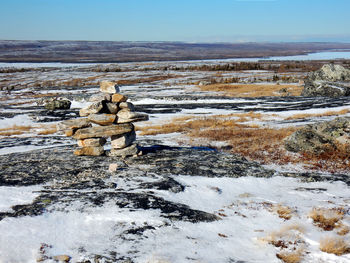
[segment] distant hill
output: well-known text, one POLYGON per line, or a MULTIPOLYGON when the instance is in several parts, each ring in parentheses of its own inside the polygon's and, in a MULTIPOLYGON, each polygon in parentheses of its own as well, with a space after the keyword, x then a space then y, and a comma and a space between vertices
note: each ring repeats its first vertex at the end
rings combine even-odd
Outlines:
POLYGON ((97 41, 22 41, 0 40, 0 62, 89 62, 111 62, 125 62, 179 60, 218 59, 248 57, 263 57, 293 55, 300 55, 314 52, 334 50, 350 49, 350 43, 247 43, 193 43, 171 42, 119 42, 97 41))

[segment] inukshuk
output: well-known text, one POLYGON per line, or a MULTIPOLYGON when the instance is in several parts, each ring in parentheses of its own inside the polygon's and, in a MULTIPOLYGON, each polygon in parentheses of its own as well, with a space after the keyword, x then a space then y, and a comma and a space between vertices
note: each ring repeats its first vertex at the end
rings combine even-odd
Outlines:
POLYGON ((71 136, 76 139, 79 147, 74 152, 75 155, 99 156, 105 154, 104 146, 107 142, 107 138, 111 137, 111 150, 106 153, 110 156, 129 156, 138 154, 138 147, 134 142, 136 138, 133 122, 148 120, 148 114, 135 113, 134 105, 128 101, 127 97, 119 93, 119 88, 116 83, 108 81, 101 81, 100 88, 101 93, 93 96, 89 98, 90 105, 80 110, 79 113, 82 118, 65 121, 58 124, 58 129, 63 130, 66 136, 71 136))

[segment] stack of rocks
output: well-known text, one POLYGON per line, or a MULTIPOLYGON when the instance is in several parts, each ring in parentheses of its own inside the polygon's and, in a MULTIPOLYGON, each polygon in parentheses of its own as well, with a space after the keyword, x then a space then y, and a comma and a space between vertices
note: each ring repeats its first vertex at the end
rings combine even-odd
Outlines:
POLYGON ((133 122, 148 120, 148 114, 135 113, 134 105, 128 101, 127 97, 119 93, 119 88, 116 83, 108 81, 101 81, 100 88, 101 93, 93 96, 89 99, 90 105, 80 110, 80 116, 85 118, 70 120, 62 122, 58 125, 58 129, 64 131, 66 136, 71 136, 78 141, 78 147, 73 154, 80 155, 99 156, 105 154, 112 156, 119 156, 124 157, 138 154, 138 147, 134 142, 136 138, 133 122), (111 140, 111 150, 106 153, 104 146, 110 136, 111 140))

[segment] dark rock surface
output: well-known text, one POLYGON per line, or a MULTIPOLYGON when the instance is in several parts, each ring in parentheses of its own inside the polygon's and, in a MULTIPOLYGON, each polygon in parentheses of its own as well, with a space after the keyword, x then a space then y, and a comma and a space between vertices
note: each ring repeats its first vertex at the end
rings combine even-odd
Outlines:
MULTIPOLYGON (((73 202, 79 201, 90 206, 101 206, 105 203, 111 201, 121 208, 136 209, 160 209, 162 217, 174 220, 180 220, 192 222, 211 221, 218 219, 215 215, 194 209, 182 204, 168 201, 152 193, 156 189, 177 193, 185 190, 185 186, 176 181, 176 175, 216 177, 239 177, 243 176, 268 177, 276 175, 275 171, 266 169, 256 163, 248 161, 241 157, 207 148, 189 147, 172 147, 157 145, 141 147, 144 155, 137 157, 131 157, 123 160, 113 157, 96 157, 76 156, 72 155, 72 147, 66 146, 20 153, 16 153, 0 156, 0 186, 17 186, 45 184, 44 189, 40 191, 40 195, 30 204, 13 206, 11 212, 0 212, 0 218, 38 215, 54 210, 56 206, 69 208, 73 202), (112 176, 120 178, 128 182, 129 188, 122 187, 108 179, 112 176), (118 163, 118 170, 113 173, 108 172, 109 163, 118 163), (152 179, 152 181, 140 181, 139 177, 152 179)), ((301 178, 306 181, 335 180, 341 180, 350 185, 350 177, 343 175, 333 175, 329 177, 316 174, 281 173, 277 175, 301 178)))

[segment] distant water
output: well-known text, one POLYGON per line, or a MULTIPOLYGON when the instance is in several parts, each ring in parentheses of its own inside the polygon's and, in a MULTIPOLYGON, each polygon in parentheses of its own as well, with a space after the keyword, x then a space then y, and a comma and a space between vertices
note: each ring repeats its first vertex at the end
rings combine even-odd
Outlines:
MULTIPOLYGON (((301 61, 312 60, 327 60, 346 59, 350 59, 350 49, 349 51, 325 52, 310 53, 305 55, 285 56, 279 56, 263 58, 236 58, 230 59, 200 60, 203 62, 207 61, 210 62, 216 61, 218 62, 222 61, 223 62, 256 62, 260 60, 272 61, 276 60, 287 61, 297 60, 301 61)), ((119 64, 117 63, 0 63, 0 68, 4 67, 19 68, 30 68, 53 67, 58 67, 62 68, 67 67, 88 66, 106 64, 119 64)), ((189 62, 199 62, 198 60, 196 61, 186 61, 189 62)), ((129 64, 127 63, 121 63, 124 64, 129 64)), ((185 60, 181 62, 186 62, 185 60)))
POLYGON ((269 60, 289 60, 287 61, 294 60, 303 60, 301 61, 310 60, 324 60, 343 59, 350 59, 350 49, 349 51, 335 52, 322 52, 312 53, 305 55, 288 56, 272 57, 266 59, 269 60))

